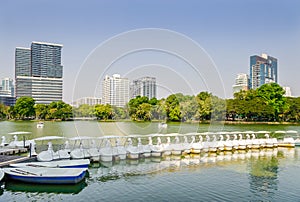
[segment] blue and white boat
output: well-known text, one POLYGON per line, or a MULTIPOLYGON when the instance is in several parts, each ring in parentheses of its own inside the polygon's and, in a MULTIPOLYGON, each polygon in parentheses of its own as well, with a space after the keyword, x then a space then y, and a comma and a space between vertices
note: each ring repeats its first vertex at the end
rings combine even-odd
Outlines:
POLYGON ((3 179, 5 174, 3 170, 0 168, 0 181, 2 181, 2 179, 3 179))
POLYGON ((29 183, 48 184, 75 184, 83 180, 86 174, 87 170, 86 168, 57 168, 35 167, 23 167, 21 168, 3 168, 3 170, 8 178, 11 179, 15 180, 29 183))
POLYGON ((10 167, 38 167, 57 168, 88 168, 90 161, 89 159, 80 159, 76 160, 62 160, 46 162, 33 162, 21 163, 9 164, 10 167))

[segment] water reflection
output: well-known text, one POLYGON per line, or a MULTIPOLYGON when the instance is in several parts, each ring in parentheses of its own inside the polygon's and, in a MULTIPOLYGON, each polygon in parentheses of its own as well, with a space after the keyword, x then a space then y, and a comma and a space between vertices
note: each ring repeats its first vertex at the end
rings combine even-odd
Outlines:
MULTIPOLYGON (((228 168, 232 169, 232 165, 235 165, 235 171, 246 173, 250 170, 249 176, 251 190, 260 189, 264 190, 269 188, 264 188, 262 187, 272 183, 271 189, 276 189, 276 182, 278 171, 279 162, 277 156, 279 152, 277 148, 274 149, 268 149, 227 152, 213 153, 194 154, 179 156, 167 156, 160 158, 150 158, 135 160, 128 160, 105 163, 92 164, 90 168, 90 176, 89 180, 96 181, 106 181, 112 179, 118 179, 125 176, 136 175, 142 175, 165 171, 168 172, 173 172, 184 168, 205 167, 217 166, 221 168, 228 168), (248 169, 246 165, 250 165, 248 169), (248 164, 244 162, 249 162, 248 164)), ((286 153, 284 156, 292 154, 286 153)))
POLYGON ((293 159, 295 156, 295 148, 279 148, 275 150, 268 149, 263 152, 260 151, 256 158, 251 161, 249 167, 250 167, 249 178, 250 190, 253 195, 253 200, 259 200, 263 198, 270 200, 274 198, 278 190, 278 179, 279 167, 280 159, 288 160, 289 159, 293 159))
POLYGON ((14 192, 18 192, 37 193, 47 193, 66 194, 77 194, 83 190, 87 185, 87 184, 84 180, 76 184, 72 185, 56 185, 48 184, 50 185, 45 184, 41 185, 39 184, 25 183, 17 181, 10 180, 10 181, 5 182, 5 190, 11 191, 14 192))

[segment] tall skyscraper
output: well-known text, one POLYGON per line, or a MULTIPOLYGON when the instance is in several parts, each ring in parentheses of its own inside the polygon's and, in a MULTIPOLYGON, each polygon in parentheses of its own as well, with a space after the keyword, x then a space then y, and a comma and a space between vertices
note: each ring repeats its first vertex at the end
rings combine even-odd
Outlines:
POLYGON ((39 42, 35 42, 34 40, 31 45, 31 62, 32 76, 35 77, 59 78, 62 78, 63 71, 61 63, 61 53, 62 45, 58 44, 39 42))
POLYGON ((29 48, 17 47, 15 51, 15 77, 20 76, 31 76, 31 49, 29 48))
POLYGON ((260 56, 255 55, 250 57, 250 87, 251 89, 255 89, 259 87, 264 84, 273 82, 277 83, 277 77, 278 79, 277 70, 278 66, 277 65, 277 59, 266 54, 263 54, 260 56))
POLYGON ((126 78, 121 78, 119 74, 115 74, 111 77, 107 75, 106 75, 103 81, 102 85, 103 89, 102 91, 103 97, 102 95, 103 100, 103 104, 108 104, 119 107, 123 107, 128 103, 129 99, 129 80, 126 78))
POLYGON ((63 46, 59 44, 48 43, 42 42, 32 42, 31 49, 27 48, 16 48, 15 57, 15 66, 16 88, 16 98, 27 96, 31 97, 35 99, 36 103, 41 104, 48 104, 54 101, 62 101, 63 77, 63 67, 61 64, 61 50, 63 46))
POLYGON ((249 88, 249 78, 247 74, 241 73, 239 74, 238 74, 235 80, 235 84, 231 87, 233 87, 233 93, 236 93, 242 91, 240 90, 247 91, 249 88))

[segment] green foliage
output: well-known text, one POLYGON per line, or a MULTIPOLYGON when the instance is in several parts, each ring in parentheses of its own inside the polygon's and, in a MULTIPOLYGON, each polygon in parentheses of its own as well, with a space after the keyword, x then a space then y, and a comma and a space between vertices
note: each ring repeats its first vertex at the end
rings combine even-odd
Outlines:
POLYGON ((257 96, 263 99, 267 106, 271 106, 273 108, 275 115, 275 119, 278 120, 278 115, 281 114, 286 107, 285 102, 286 104, 286 98, 284 97, 283 96, 285 92, 283 88, 279 85, 276 83, 268 83, 270 84, 265 84, 258 88, 257 91, 257 96))
POLYGON ((54 102, 50 103, 50 105, 46 108, 48 108, 48 112, 46 118, 49 119, 56 119, 65 120, 69 119, 73 117, 72 108, 69 104, 67 104, 62 101, 57 101, 59 102, 54 102))
POLYGON ((35 107, 35 115, 37 119, 46 119, 48 116, 48 105, 42 104, 36 104, 35 107))
POLYGON ((100 105, 95 105, 95 112, 94 112, 96 117, 101 120, 105 120, 112 119, 113 117, 113 111, 112 106, 108 104, 104 105, 102 104, 98 104, 100 105))
POLYGON ((129 115, 132 116, 135 114, 136 114, 137 110, 138 110, 138 106, 144 103, 149 103, 149 101, 148 97, 142 96, 144 97, 138 96, 137 97, 130 100, 128 104, 129 108, 129 115))
POLYGON ((7 112, 8 108, 7 110, 8 107, 1 103, 0 104, 0 120, 3 119, 5 119, 7 115, 8 111, 7 112))
POLYGON ((202 121, 213 120, 221 121, 225 119, 235 121, 235 120, 250 121, 283 121, 300 122, 300 98, 284 98, 284 89, 275 83, 266 84, 255 90, 243 91, 234 94, 234 98, 225 100, 206 92, 201 92, 195 96, 191 95, 184 95, 181 93, 173 94, 165 98, 158 100, 155 98, 150 99, 139 96, 129 101, 128 105, 123 108, 108 105, 98 105, 92 106, 86 105, 82 105, 74 109, 69 105, 61 101, 52 103, 48 105, 36 104, 32 98, 24 97, 18 99, 15 106, 9 107, 0 104, 0 119, 8 118, 27 119, 35 118, 40 119, 56 119, 65 120, 73 117, 72 109, 76 117, 91 117, 96 116, 99 120, 120 119, 125 119, 130 118, 135 121, 148 121, 153 120, 176 121, 202 121))
POLYGON ((20 97, 22 98, 18 98, 14 107, 15 117, 15 118, 20 119, 33 119, 35 115, 35 110, 34 106, 35 104, 35 100, 33 98, 29 97, 20 97))
POLYGON ((282 119, 286 121, 299 122, 300 120, 300 97, 296 98, 295 98, 289 97, 291 98, 287 98, 286 103, 287 107, 284 111, 284 113, 282 117, 282 119))
POLYGON ((167 119, 171 121, 180 121, 182 116, 181 115, 179 101, 180 98, 182 101, 182 94, 173 94, 169 96, 168 96, 165 102, 165 107, 167 115, 167 119), (177 97, 178 95, 179 99, 177 97))
POLYGON ((147 103, 144 103, 140 104, 137 108, 137 109, 136 113, 132 116, 133 120, 142 120, 147 121, 151 120, 151 106, 152 108, 151 104, 147 103))
POLYGON ((75 117, 93 117, 94 115, 94 106, 92 106, 85 104, 80 105, 78 108, 74 108, 73 111, 75 117))
POLYGON ((283 96, 285 92, 281 86, 275 83, 268 83, 270 84, 265 84, 256 90, 242 91, 234 94, 234 99, 227 100, 227 112, 226 116, 228 120, 234 120, 237 118, 248 121, 274 121, 291 120, 291 114, 289 110, 290 109, 289 105, 293 105, 293 102, 287 104, 287 99, 283 96))
POLYGON ((196 117, 199 120, 210 120, 211 116, 211 112, 212 108, 211 103, 212 105, 211 100, 212 94, 211 94, 207 92, 200 92, 196 97, 196 99, 198 103, 198 109, 196 117))
POLYGON ((113 112, 113 119, 125 119, 129 118, 128 115, 128 113, 127 108, 118 107, 112 106, 113 112))

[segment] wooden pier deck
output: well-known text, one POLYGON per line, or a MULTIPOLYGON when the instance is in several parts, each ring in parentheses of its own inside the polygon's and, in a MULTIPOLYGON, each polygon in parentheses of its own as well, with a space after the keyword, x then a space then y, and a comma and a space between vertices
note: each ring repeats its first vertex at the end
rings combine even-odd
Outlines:
POLYGON ((1 148, 0 149, 0 167, 3 167, 8 165, 12 163, 16 163, 26 161, 30 159, 30 157, 24 156, 20 156, 17 154, 24 153, 28 152, 28 148, 13 148, 3 147, 1 148))
POLYGON ((29 150, 26 148, 8 148, 2 147, 4 148, 0 148, 0 155, 12 155, 16 154, 23 153, 27 152, 29 150))

